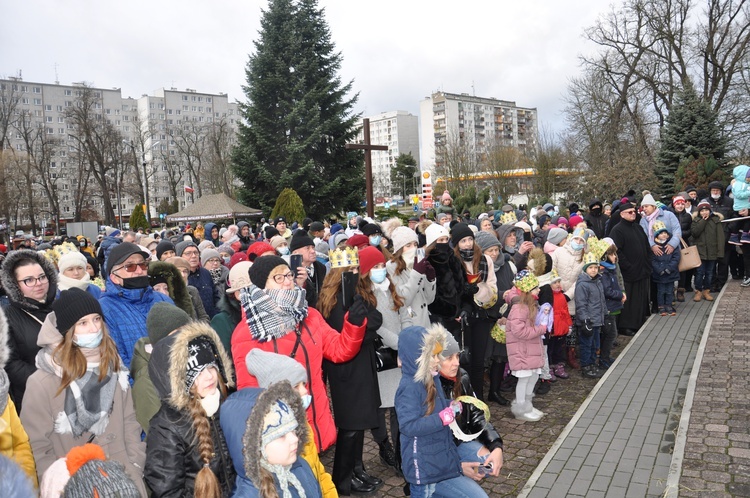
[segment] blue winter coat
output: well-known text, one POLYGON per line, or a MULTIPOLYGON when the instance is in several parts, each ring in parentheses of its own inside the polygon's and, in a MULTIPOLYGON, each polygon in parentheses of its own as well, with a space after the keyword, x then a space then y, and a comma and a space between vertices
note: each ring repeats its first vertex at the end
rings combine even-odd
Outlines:
POLYGON ((211 241, 215 247, 221 246, 221 242, 220 238, 212 239, 211 234, 213 228, 219 228, 215 223, 210 222, 205 224, 204 229, 204 240, 211 241))
POLYGON ((139 338, 147 336, 146 319, 149 311, 154 304, 162 301, 174 304, 169 297, 154 291, 150 286, 143 289, 126 289, 114 283, 108 278, 106 284, 106 292, 102 293, 99 301, 110 335, 116 343, 119 354, 125 365, 130 365, 135 345, 139 338))
MULTIPOLYGON (((683 235, 681 225, 674 213, 665 209, 657 208, 659 213, 653 222, 660 221, 664 222, 669 232, 673 236, 669 239, 668 243, 676 249, 680 249, 680 239, 683 235)), ((655 245, 653 232, 648 229, 648 222, 644 215, 639 222, 648 237, 650 247, 655 245)))
POLYGON ((750 166, 744 165, 738 165, 733 170, 733 175, 735 182, 732 186, 732 192, 734 199, 733 204, 733 208, 736 212, 742 209, 750 209, 750 186, 747 181, 747 175, 750 170, 750 166))
POLYGON ((593 326, 600 326, 604 325, 604 321, 607 313, 607 309, 603 285, 602 278, 598 275, 592 279, 584 270, 579 276, 577 280, 575 289, 576 323, 580 325, 584 324, 587 320, 591 320, 593 326))
POLYGON ((652 265, 652 274, 651 278, 654 283, 667 283, 679 281, 679 270, 678 268, 681 255, 680 251, 678 250, 673 251, 672 254, 667 254, 665 250, 666 244, 658 244, 664 252, 661 257, 654 255, 651 261, 652 265))
MULTIPOLYGON (((260 497, 259 490, 246 474, 244 464, 243 439, 246 429, 247 421, 259 395, 264 391, 260 388, 244 388, 230 395, 222 404, 220 410, 220 419, 221 427, 226 439, 233 465, 237 475, 235 490, 232 496, 237 498, 260 497)), ((291 467, 291 472, 300 480, 308 498, 321 498, 320 486, 315 477, 309 465, 303 458, 299 457, 291 467)), ((300 497, 295 487, 290 486, 289 490, 294 498, 300 497)), ((276 480, 278 493, 281 497, 281 491, 276 480)))
POLYGON ((450 404, 439 386, 439 378, 434 377, 436 388, 435 407, 431 414, 426 415, 427 390, 423 383, 415 381, 414 377, 418 370, 417 361, 420 354, 425 328, 414 326, 401 331, 398 342, 399 357, 402 363, 402 377, 396 393, 395 404, 400 430, 400 442, 402 457, 402 471, 407 482, 418 485, 430 484, 457 477, 462 475, 458 453, 449 427, 444 426, 438 413, 450 404))
POLYGON ((214 284, 211 275, 209 271, 202 267, 198 267, 197 271, 191 271, 188 277, 188 285, 193 286, 197 288, 206 312, 212 319, 220 310, 216 307, 220 297, 217 288, 214 284))
POLYGON ((614 264, 602 262, 602 266, 605 268, 601 273, 601 280, 604 292, 607 311, 611 314, 623 309, 624 305, 622 302, 623 293, 618 281, 617 274, 617 270, 614 264), (605 265, 611 265, 611 269, 607 266, 605 265))

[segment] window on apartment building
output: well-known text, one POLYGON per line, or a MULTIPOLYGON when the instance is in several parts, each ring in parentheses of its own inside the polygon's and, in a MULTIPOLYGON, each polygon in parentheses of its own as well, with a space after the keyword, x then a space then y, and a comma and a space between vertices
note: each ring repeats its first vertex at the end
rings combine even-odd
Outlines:
POLYGON ((21 88, 21 92, 26 93, 24 92, 28 92, 28 87, 29 86, 23 85, 19 88, 21 88))
POLYGON ((198 109, 199 112, 203 112, 203 108, 204 110, 203 106, 199 106, 198 109))
POLYGON ((70 89, 66 89, 65 91, 64 89, 64 95, 67 96, 72 96, 72 91, 70 89))
POLYGON ((47 128, 47 134, 54 134, 54 129, 52 128, 47 128))
POLYGON ((30 101, 29 100, 28 98, 22 98, 21 101, 22 99, 22 104, 24 104, 28 105, 30 101))
POLYGON ((162 120, 166 119, 165 118, 165 115, 162 113, 159 114, 159 119, 162 120))
POLYGON ((197 111, 197 106, 192 106, 192 111, 195 112, 197 111))
POLYGON ((41 87, 33 87, 33 93, 40 94, 41 92, 41 87))
POLYGON ((39 98, 34 98, 33 101, 34 105, 42 105, 42 100, 39 98))
POLYGON ((198 97, 198 102, 203 102, 203 97, 201 96, 198 97))
POLYGON ((151 102, 153 103, 150 103, 150 109, 155 109, 155 103, 151 102))
POLYGON ((64 104, 66 108, 68 107, 72 107, 73 104, 72 101, 65 101, 64 104))
POLYGON ((130 127, 129 126, 125 126, 124 129, 125 132, 129 132, 130 131, 130 127))
POLYGON ((183 101, 187 101, 189 100, 187 95, 182 95, 182 99, 183 101))
POLYGON ((213 118, 209 117, 207 119, 206 117, 206 122, 211 123, 213 122, 213 118))
POLYGON ((65 129, 63 128, 58 128, 58 134, 65 134, 65 129))
POLYGON ((102 109, 103 106, 102 105, 100 102, 96 102, 98 103, 95 103, 95 109, 102 109))
POLYGON ((62 105, 58 105, 57 104, 56 109, 58 112, 62 112, 63 111, 63 107, 62 105))
POLYGON ((207 103, 211 103, 212 101, 212 97, 206 97, 206 101, 207 103))
POLYGON ((94 97, 97 98, 101 98, 101 93, 97 91, 95 92, 94 93, 94 97))
POLYGON ((181 110, 177 109, 179 110, 175 110, 175 114, 177 115, 181 115, 181 110))
POLYGON ((163 103, 159 103, 158 105, 158 109, 161 110, 162 110, 166 107, 165 106, 163 103))
POLYGON ((196 102, 197 98, 196 96, 192 96, 192 101, 195 102, 196 102))
POLYGON ((115 109, 115 115, 120 115, 120 109, 115 109))
POLYGON ((189 110, 189 106, 187 105, 183 105, 182 108, 183 111, 187 111, 189 110))
POLYGON ((46 122, 51 123, 53 122, 53 120, 52 116, 46 116, 46 122))
POLYGON ((52 105, 45 105, 45 110, 48 111, 52 111, 52 105))
POLYGON ((171 115, 173 112, 173 110, 171 109, 167 109, 167 114, 171 115))
POLYGON ((40 110, 35 110, 34 112, 34 116, 37 117, 42 117, 42 111, 40 110))

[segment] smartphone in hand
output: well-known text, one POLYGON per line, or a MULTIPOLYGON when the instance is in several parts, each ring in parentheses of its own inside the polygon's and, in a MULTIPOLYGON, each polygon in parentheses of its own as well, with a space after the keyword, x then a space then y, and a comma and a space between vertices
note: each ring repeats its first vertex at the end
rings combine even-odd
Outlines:
POLYGON ((298 254, 294 254, 290 256, 290 265, 292 272, 296 278, 298 272, 298 268, 302 266, 302 255, 298 254))
POLYGON ((348 310, 352 304, 356 291, 358 280, 358 274, 350 271, 342 273, 342 304, 344 311, 348 310))

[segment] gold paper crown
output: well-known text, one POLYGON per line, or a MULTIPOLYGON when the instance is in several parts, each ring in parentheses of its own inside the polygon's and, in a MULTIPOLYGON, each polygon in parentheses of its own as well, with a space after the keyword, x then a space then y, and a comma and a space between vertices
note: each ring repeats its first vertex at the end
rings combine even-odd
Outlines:
POLYGON ((339 248, 329 251, 329 260, 332 268, 345 268, 353 266, 359 266, 358 247, 348 247, 343 249, 339 248))

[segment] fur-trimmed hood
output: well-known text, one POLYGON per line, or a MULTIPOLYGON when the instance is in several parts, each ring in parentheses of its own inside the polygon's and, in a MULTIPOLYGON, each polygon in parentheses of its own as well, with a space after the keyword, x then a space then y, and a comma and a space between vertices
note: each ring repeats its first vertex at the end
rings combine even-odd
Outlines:
POLYGON ((179 270, 175 265, 161 261, 153 261, 149 263, 148 273, 152 287, 157 276, 161 276, 166 279, 170 296, 176 305, 192 317, 196 314, 193 307, 191 298, 188 292, 187 285, 184 281, 179 270))
POLYGON ((425 220, 420 221, 415 228, 417 232, 422 234, 426 234, 426 230, 433 222, 429 220, 425 219, 425 220))
MULTIPOLYGON (((434 323, 427 329, 417 326, 408 327, 399 333, 398 352, 402 365, 402 375, 407 376, 412 376, 415 382, 425 384, 432 378, 433 373, 430 368, 430 364, 433 353, 436 349, 444 350, 448 332, 440 323, 434 323)), ((444 357, 441 351, 440 356, 444 357)))
POLYGON ((260 475, 262 452, 261 443, 264 417, 269 413, 272 406, 277 400, 281 400, 289 406, 293 411, 298 424, 295 432, 299 440, 297 454, 299 460, 308 437, 307 421, 301 398, 288 381, 281 381, 270 386, 258 396, 247 420, 246 427, 242 440, 244 468, 245 474, 259 489, 261 480, 260 475))
POLYGON ((160 398, 178 410, 187 410, 189 401, 189 394, 185 391, 188 363, 190 359, 188 345, 191 340, 199 336, 206 336, 213 342, 215 349, 215 357, 218 369, 228 387, 234 387, 234 377, 232 363, 215 331, 207 324, 200 322, 192 322, 183 327, 178 331, 162 339, 154 346, 149 364, 149 375, 160 398))
POLYGON ((0 280, 5 291, 10 301, 19 304, 26 308, 35 309, 41 309, 51 304, 55 297, 57 292, 58 273, 53 263, 44 256, 35 251, 25 249, 12 252, 4 259, 0 273, 0 280), (25 298, 22 293, 14 275, 14 271, 19 262, 25 259, 30 259, 36 262, 41 266, 49 281, 49 289, 46 302, 43 304, 36 301, 25 298))
MULTIPOLYGON (((708 217, 714 216, 718 217, 720 222, 724 219, 724 216, 719 212, 712 209, 711 211, 711 215, 708 217)), ((698 210, 692 213, 692 216, 693 220, 697 220, 700 215, 698 210)))

